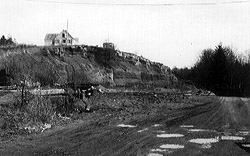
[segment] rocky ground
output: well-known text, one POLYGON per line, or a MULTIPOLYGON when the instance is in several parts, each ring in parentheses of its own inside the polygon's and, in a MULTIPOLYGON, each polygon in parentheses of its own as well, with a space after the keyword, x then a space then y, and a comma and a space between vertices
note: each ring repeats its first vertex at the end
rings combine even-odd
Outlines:
POLYGON ((93 112, 76 113, 70 114, 66 117, 61 117, 58 123, 52 124, 52 127, 40 132, 16 135, 7 139, 3 139, 0 143, 0 155, 81 155, 88 156, 95 155, 110 156, 114 155, 149 156, 182 155, 250 155, 247 151, 249 144, 250 125, 248 120, 249 116, 249 99, 245 98, 237 98, 206 96, 193 96, 187 97, 182 94, 175 93, 117 92, 112 93, 96 94, 92 99, 92 108, 93 112))

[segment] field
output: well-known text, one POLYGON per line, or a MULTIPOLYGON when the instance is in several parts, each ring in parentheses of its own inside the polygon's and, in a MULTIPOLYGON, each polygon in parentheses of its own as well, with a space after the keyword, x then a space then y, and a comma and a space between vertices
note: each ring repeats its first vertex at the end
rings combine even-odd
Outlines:
MULTIPOLYGON (((50 120, 51 127, 43 131, 39 130, 35 132, 22 132, 18 131, 12 135, 8 134, 9 137, 2 137, 0 144, 0 155, 84 155, 88 156, 93 155, 111 156, 116 155, 147 156, 182 155, 249 155, 247 151, 249 146, 250 123, 249 118, 249 99, 245 98, 206 96, 200 96, 194 95, 187 97, 182 94, 176 93, 132 92, 109 92, 102 94, 96 94, 92 99, 92 107, 93 112, 86 112, 80 113, 74 112, 70 113, 63 117, 56 113, 57 120, 50 120)), ((1 105, 1 109, 5 108, 1 105)))

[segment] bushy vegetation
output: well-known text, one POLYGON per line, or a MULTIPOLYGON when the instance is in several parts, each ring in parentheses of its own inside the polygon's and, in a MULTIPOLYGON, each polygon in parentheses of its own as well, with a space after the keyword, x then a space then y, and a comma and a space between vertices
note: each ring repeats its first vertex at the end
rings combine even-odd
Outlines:
POLYGON ((180 69, 174 68, 173 73, 180 79, 193 82, 197 86, 209 90, 213 92, 217 95, 232 96, 250 96, 250 59, 245 56, 237 55, 232 49, 228 47, 224 47, 220 44, 214 49, 207 49, 203 50, 201 55, 200 55, 199 59, 191 69, 186 68, 180 69))
POLYGON ((22 104, 23 99, 22 94, 18 92, 14 97, 14 100, 4 105, 1 105, 0 110, 0 115, 1 119, 3 119, 2 123, 0 126, 0 133, 2 138, 7 138, 12 135, 15 134, 24 134, 28 132, 27 130, 26 132, 26 127, 31 126, 36 126, 38 129, 38 124, 42 125, 44 122, 48 123, 52 117, 51 112, 51 102, 50 104, 48 97, 47 99, 43 99, 43 101, 38 101, 38 96, 33 96, 29 95, 25 97, 28 99, 26 99, 24 104, 22 104))
POLYGON ((3 35, 0 40, 0 46, 6 46, 15 45, 17 44, 13 41, 12 37, 8 37, 7 40, 4 35, 3 35))
POLYGON ((72 97, 62 96, 49 96, 33 95, 28 92, 28 90, 25 90, 25 96, 21 95, 23 94, 20 88, 15 94, 11 93, 6 94, 1 96, 1 98, 5 97, 8 98, 10 102, 0 105, 0 133, 1 139, 7 139, 11 136, 15 135, 26 134, 33 132, 41 132, 44 127, 44 124, 57 125, 67 124, 67 122, 73 122, 69 119, 66 121, 63 120, 62 116, 69 116, 69 114, 75 111, 73 105, 75 101, 72 97), (12 100, 9 99, 11 97, 14 99, 12 100))

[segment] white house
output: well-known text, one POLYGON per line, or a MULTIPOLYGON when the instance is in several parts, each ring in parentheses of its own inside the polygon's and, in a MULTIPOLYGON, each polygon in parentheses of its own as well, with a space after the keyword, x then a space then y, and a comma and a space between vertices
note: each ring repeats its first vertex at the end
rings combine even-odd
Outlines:
POLYGON ((78 38, 74 38, 66 31, 68 30, 64 30, 58 34, 46 34, 44 41, 44 43, 46 46, 55 45, 73 45, 78 43, 78 38))

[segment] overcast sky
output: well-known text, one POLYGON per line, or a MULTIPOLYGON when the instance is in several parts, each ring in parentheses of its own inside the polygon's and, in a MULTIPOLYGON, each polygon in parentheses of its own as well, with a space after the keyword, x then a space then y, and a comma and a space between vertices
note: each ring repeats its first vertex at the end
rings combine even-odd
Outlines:
POLYGON ((96 45, 102 46, 102 43, 109 38, 109 41, 114 43, 120 50, 141 55, 153 61, 160 62, 170 67, 188 67, 192 66, 203 49, 209 48, 213 48, 221 42, 225 45, 233 47, 237 52, 242 53, 250 49, 250 1, 235 0, 209 0, 205 1, 201 0, 46 0, 1 0, 0 9, 0 35, 10 35, 15 38, 20 43, 43 45, 46 33, 58 33, 67 28, 67 18, 69 22, 68 31, 74 37, 79 38, 79 44, 96 45))

